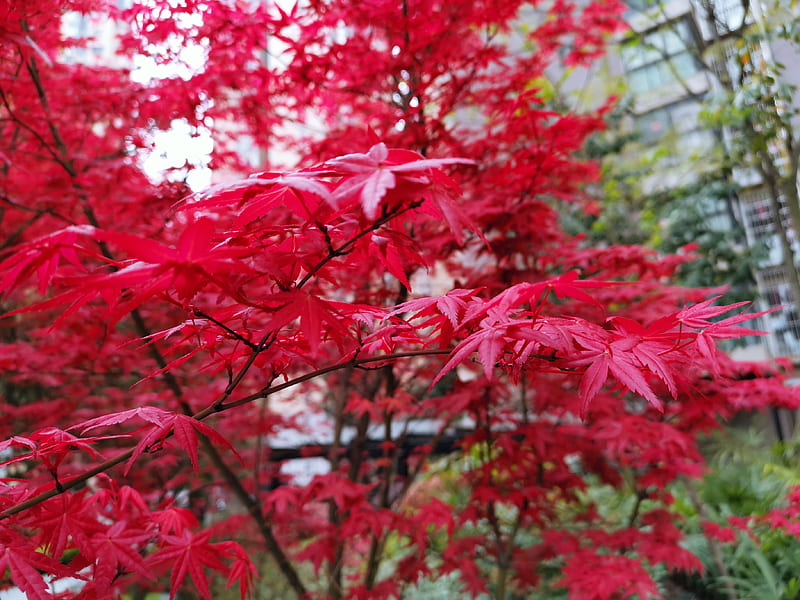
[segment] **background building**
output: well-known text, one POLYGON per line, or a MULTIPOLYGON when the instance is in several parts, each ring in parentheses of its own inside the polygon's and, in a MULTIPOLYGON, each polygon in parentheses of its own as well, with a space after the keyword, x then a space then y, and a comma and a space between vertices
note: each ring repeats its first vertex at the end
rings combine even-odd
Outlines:
POLYGON ((742 271, 738 258, 751 261, 748 267, 756 281, 761 309, 784 307, 762 318, 760 327, 771 332, 765 342, 754 338, 745 355, 749 358, 785 356, 800 361, 800 316, 797 309, 800 292, 796 255, 800 248, 795 234, 800 220, 797 191, 798 156, 800 147, 796 138, 798 98, 795 92, 800 78, 800 47, 796 23, 800 8, 797 4, 733 0, 628 0, 630 31, 618 39, 617 51, 609 59, 609 74, 623 76, 627 86, 626 112, 618 118, 616 166, 607 170, 624 182, 637 173, 633 193, 650 198, 637 211, 621 210, 620 228, 632 214, 649 221, 630 225, 644 228, 643 237, 662 237, 672 218, 673 236, 696 228, 728 248, 729 254, 717 253, 711 266, 725 272, 742 271), (673 210, 670 203, 680 196, 684 204, 673 210))

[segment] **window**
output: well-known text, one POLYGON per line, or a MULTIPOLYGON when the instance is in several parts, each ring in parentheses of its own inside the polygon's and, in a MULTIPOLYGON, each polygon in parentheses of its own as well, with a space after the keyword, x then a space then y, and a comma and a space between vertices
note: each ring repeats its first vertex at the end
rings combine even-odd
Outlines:
POLYGON ((659 10, 663 8, 664 0, 623 0, 630 10, 643 13, 652 10, 659 10))
POLYGON ((104 24, 96 14, 84 14, 73 11, 68 11, 62 16, 61 25, 61 33, 66 38, 73 38, 87 41, 85 47, 76 46, 65 49, 63 57, 65 61, 75 63, 96 64, 100 59, 105 51, 111 51, 111 46, 103 43, 104 24))
POLYGON ((738 87, 752 75, 754 71, 760 70, 762 65, 768 62, 766 49, 761 41, 734 36, 714 45, 713 52, 710 57, 712 70, 721 81, 728 82, 735 87, 738 87))
POLYGON ((700 71, 700 65, 691 51, 696 46, 694 33, 687 20, 681 20, 644 34, 637 40, 632 41, 622 48, 621 56, 627 75, 629 86, 632 92, 638 93, 659 88, 689 77, 700 71))
MULTIPOLYGON (((765 187, 759 187, 740 192, 740 198, 743 210, 745 226, 751 233, 755 239, 762 239, 771 236, 775 233, 775 226, 773 217, 769 190, 765 187)), ((781 220, 785 230, 790 228, 789 211, 782 196, 779 201, 781 220)))
POLYGON ((768 307, 779 310, 766 316, 767 328, 773 333, 777 353, 784 355, 800 355, 800 316, 794 304, 791 289, 782 266, 778 266, 760 270, 757 275, 761 295, 768 307))
POLYGON ((667 109, 658 109, 646 114, 639 116, 636 121, 636 130, 640 141, 646 144, 651 144, 656 142, 664 135, 671 125, 671 121, 667 109))
MULTIPOLYGON (((739 30, 745 24, 752 22, 750 15, 745 20, 745 10, 746 0, 715 0, 709 3, 708 8, 704 7, 707 13, 713 12, 714 25, 718 34, 723 35, 730 32, 739 30)), ((711 18, 711 13, 707 15, 711 18)))
POLYGON ((633 11, 643 12, 650 7, 650 2, 647 0, 623 0, 629 9, 633 11))
POLYGON ((714 53, 711 57, 711 69, 720 81, 729 82, 734 85, 738 85, 742 74, 742 68, 740 56, 742 51, 737 47, 735 39, 730 39, 715 45, 714 53))
POLYGON ((712 132, 698 128, 699 120, 700 105, 694 100, 684 100, 654 110, 636 117, 635 126, 639 141, 647 145, 657 143, 669 130, 681 136, 683 147, 695 150, 711 147, 714 143, 714 137, 712 132))

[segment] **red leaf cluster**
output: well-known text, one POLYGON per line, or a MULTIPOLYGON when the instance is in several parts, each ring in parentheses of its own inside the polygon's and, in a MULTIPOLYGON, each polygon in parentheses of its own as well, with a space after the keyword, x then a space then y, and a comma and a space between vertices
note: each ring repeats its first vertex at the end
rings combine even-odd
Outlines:
POLYGON ((0 9, 0 463, 0 586, 16 586, 33 599, 51 598, 50 583, 73 578, 77 583, 57 598, 115 598, 134 588, 214 597, 235 583, 245 599, 256 577, 275 578, 296 598, 402 598, 437 580, 451 582, 459 596, 509 591, 526 598, 559 585, 576 598, 646 597, 656 593, 651 567, 693 570, 699 563, 683 549, 667 489, 675 479, 703 472, 696 437, 738 409, 798 405, 775 367, 734 363, 716 348, 717 341, 750 334, 740 304, 716 306, 710 290, 683 290, 667 283, 686 256, 664 257, 638 246, 591 248, 559 227, 559 204, 595 211, 589 190, 599 168, 576 157, 587 137, 602 127, 605 104, 585 114, 563 114, 535 84, 554 69, 586 67, 619 24, 619 2, 553 3, 316 0, 293 4, 147 0, 120 9, 98 0, 36 0, 0 9), (205 159, 185 158, 156 177, 144 165, 164 150, 154 141, 169 130, 188 130, 187 147, 214 140, 207 161, 218 183, 196 193, 188 188, 205 159), (586 490, 599 486, 632 498, 635 509, 617 522, 607 520, 586 490))

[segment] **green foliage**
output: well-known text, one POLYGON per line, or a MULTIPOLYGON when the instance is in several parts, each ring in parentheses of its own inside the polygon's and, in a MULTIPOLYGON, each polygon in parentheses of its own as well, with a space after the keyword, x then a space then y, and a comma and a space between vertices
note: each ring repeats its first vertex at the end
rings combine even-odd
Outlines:
MULTIPOLYGON (((752 299, 755 293, 755 283, 752 273, 766 254, 766 246, 762 244, 747 246, 744 233, 733 217, 732 203, 736 189, 719 170, 695 175, 694 181, 675 187, 666 187, 645 192, 643 182, 658 172, 659 162, 674 156, 674 150, 665 145, 634 152, 629 149, 637 143, 634 135, 609 133, 594 137, 589 147, 590 155, 602 158, 601 203, 599 213, 592 215, 573 212, 563 215, 564 226, 573 233, 583 233, 589 245, 622 244, 643 244, 665 254, 690 252, 695 259, 680 266, 679 283, 691 287, 711 287, 724 286, 730 288, 728 297, 733 301, 752 299)), ((612 118, 610 129, 613 133, 618 115, 612 118)))
MULTIPOLYGON (((747 247, 743 230, 734 217, 733 208, 737 186, 729 179, 730 159, 720 146, 712 148, 702 157, 687 154, 685 145, 677 131, 666 131, 657 144, 645 144, 629 123, 635 118, 631 96, 621 101, 606 117, 607 129, 594 135, 587 141, 584 153, 601 164, 601 179, 595 195, 602 200, 596 215, 575 210, 562 213, 562 222, 569 233, 585 235, 587 245, 643 244, 665 254, 691 252, 694 260, 683 265, 679 272, 679 283, 691 287, 728 287, 731 300, 752 299, 755 294, 753 272, 766 255, 766 246, 747 247), (678 171, 686 173, 678 185, 665 183, 678 171)), ((730 123, 733 117, 707 107, 700 115, 702 126, 711 130, 730 123)), ((738 109, 730 102, 733 111, 739 110, 746 119, 745 108, 738 109)))
POLYGON ((697 486, 694 494, 689 484, 674 487, 675 507, 685 518, 687 538, 686 545, 705 564, 705 576, 692 582, 695 587, 721 595, 726 588, 734 590, 738 599, 768 600, 794 600, 800 592, 800 539, 769 526, 758 518, 783 505, 788 488, 800 482, 800 466, 796 460, 800 446, 800 441, 767 445, 762 436, 753 432, 728 431, 714 438, 709 446, 715 454, 710 471, 697 486), (703 526, 710 522, 724 528, 729 527, 732 521, 748 523, 748 531, 737 530, 733 544, 708 536, 703 526), (719 552, 726 572, 720 572, 720 564, 714 558, 714 549, 719 552))
POLYGON ((735 224, 729 213, 732 185, 714 177, 708 177, 690 185, 655 195, 653 205, 660 207, 662 225, 651 239, 655 248, 667 253, 675 253, 696 244, 695 255, 696 259, 683 265, 679 272, 681 283, 690 287, 726 286, 730 288, 726 297, 732 301, 751 300, 755 292, 752 272, 758 263, 765 258, 767 251, 765 244, 746 245, 743 232, 735 224))
MULTIPOLYGON (((603 199, 599 214, 589 216, 570 214, 564 219, 571 231, 585 233, 590 244, 645 244, 661 252, 672 253, 692 243, 697 260, 682 267, 680 283, 691 286, 731 286, 734 299, 754 298, 756 292, 752 272, 763 266, 767 253, 763 246, 747 249, 743 232, 732 211, 738 189, 734 173, 749 170, 769 179, 789 200, 793 228, 800 228, 800 210, 794 210, 798 162, 791 160, 798 154, 794 123, 797 119, 796 86, 788 81, 786 65, 776 61, 770 48, 776 41, 796 51, 800 40, 800 28, 795 17, 797 4, 775 1, 760 4, 758 16, 740 21, 743 27, 730 32, 718 45, 712 40, 686 46, 697 66, 719 81, 707 91, 699 92, 676 71, 671 72, 675 81, 655 84, 685 91, 683 99, 703 103, 694 133, 706 132, 710 146, 700 151, 687 150, 688 123, 662 119, 658 125, 666 128, 646 140, 635 137, 633 123, 644 124, 634 109, 636 99, 630 94, 608 117, 608 131, 594 135, 587 146, 588 155, 602 161, 602 178, 598 197, 603 199)), ((667 15, 664 0, 630 0, 628 4, 634 13, 646 14, 656 22, 667 15)), ((647 32, 629 35, 620 45, 623 53, 649 50, 647 32)), ((696 24, 715 16, 704 12, 716 3, 700 3, 694 16, 696 24)), ((649 106, 661 89, 657 87, 644 92, 649 106)), ((662 25, 677 32, 681 19, 662 25)), ((750 3, 742 2, 742 15, 751 10, 750 3)), ((728 8, 736 11, 735 3, 725 3, 728 8)))

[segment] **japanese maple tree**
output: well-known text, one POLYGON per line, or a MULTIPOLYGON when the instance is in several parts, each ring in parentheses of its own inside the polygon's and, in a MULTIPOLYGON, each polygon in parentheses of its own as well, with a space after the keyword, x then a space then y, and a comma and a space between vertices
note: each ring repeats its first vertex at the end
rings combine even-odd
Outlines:
POLYGON ((668 279, 686 257, 663 257, 638 247, 588 248, 558 228, 558 205, 570 201, 592 211, 595 201, 584 193, 597 168, 574 157, 588 135, 602 126, 602 112, 561 114, 546 104, 536 85, 550 68, 587 68, 619 25, 619 3, 376 0, 315 0, 294 4, 150 0, 123 9, 96 0, 6 2, 0 27, 0 190, 1 396, 0 566, 4 584, 19 586, 31 598, 111 598, 155 588, 210 598, 214 578, 247 596, 259 574, 253 557, 264 554, 296 598, 414 598, 417 584, 450 574, 462 595, 529 596, 556 586, 575 598, 645 598, 658 593, 649 569, 697 570, 700 562, 681 547, 667 486, 677 478, 698 476, 704 468, 695 438, 735 410, 796 404, 774 369, 734 363, 716 348, 716 341, 749 334, 740 305, 717 306, 713 291, 673 288, 668 279), (200 192, 188 189, 185 164, 156 181, 142 167, 158 133, 178 122, 215 141, 210 163, 221 182, 200 192), (634 500, 624 522, 609 522, 585 491, 590 484, 610 485, 634 500), (63 23, 77 18, 95 30, 97 37, 70 37, 63 23), (80 581, 73 591, 52 593, 51 584, 69 576, 80 581), (325 466, 293 476, 293 468, 312 457, 325 466), (242 142, 262 164, 248 177, 242 142))

